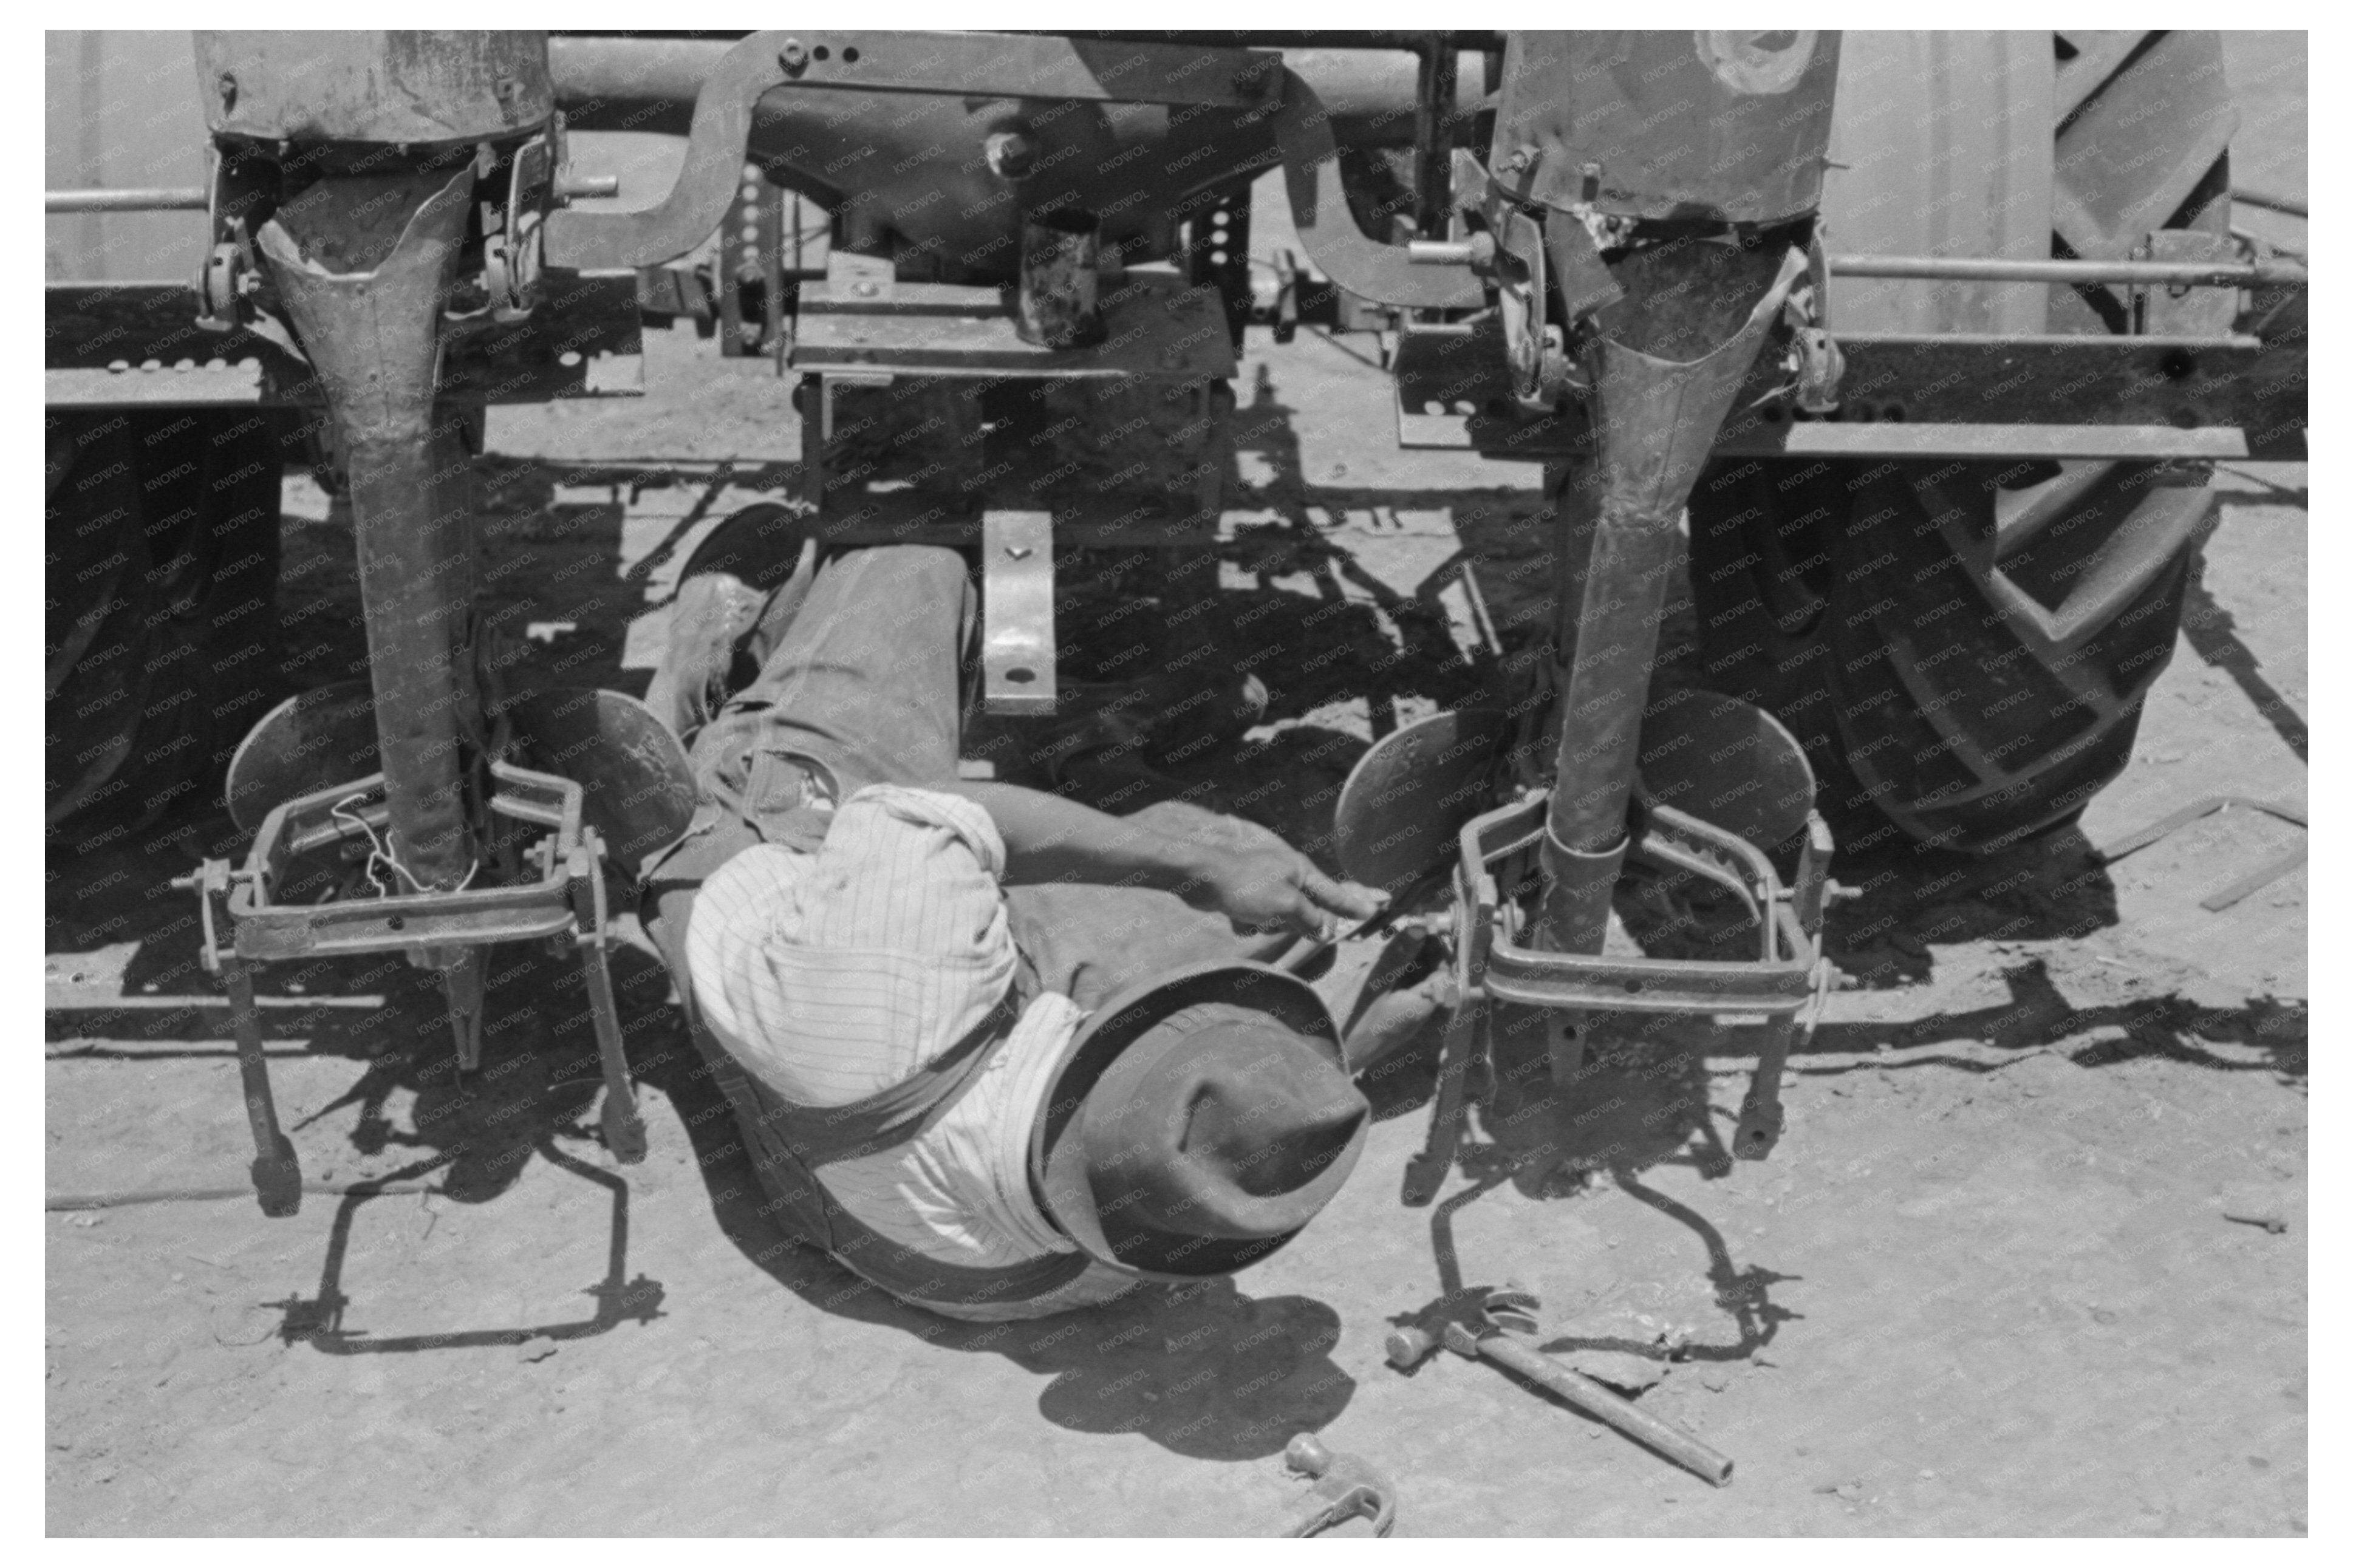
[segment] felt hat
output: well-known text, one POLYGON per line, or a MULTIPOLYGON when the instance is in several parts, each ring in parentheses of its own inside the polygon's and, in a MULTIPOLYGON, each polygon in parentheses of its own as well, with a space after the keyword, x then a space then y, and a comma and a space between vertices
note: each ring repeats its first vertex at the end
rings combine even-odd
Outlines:
POLYGON ((1319 995, 1302 980, 1261 963, 1210 963, 1167 973, 1114 994, 1080 1027, 1057 1067, 1031 1132, 1030 1173, 1049 1215, 1090 1258, 1145 1279, 1187 1279, 1235 1272, 1287 1244, 1340 1188, 1359 1156, 1373 1117, 1345 1068, 1337 1027, 1319 995))

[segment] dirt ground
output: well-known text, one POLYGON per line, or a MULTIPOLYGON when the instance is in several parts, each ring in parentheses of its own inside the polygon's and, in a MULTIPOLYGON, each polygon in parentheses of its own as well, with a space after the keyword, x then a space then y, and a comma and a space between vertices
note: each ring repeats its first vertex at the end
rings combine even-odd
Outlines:
MULTIPOLYGON (((1841 862, 1830 949, 1852 981, 1788 1069, 1787 1135, 1764 1163, 1725 1157, 1755 1041, 1700 1026, 1602 1037, 1591 1095, 1564 1108, 1506 1047, 1502 1087, 1435 1210, 1403 1207, 1398 1184, 1426 1126, 1430 1068, 1418 1060, 1375 1086, 1383 1118, 1350 1185, 1298 1243, 1239 1279, 1032 1324, 967 1327, 900 1307, 772 1231, 726 1107, 672 1018, 659 966, 633 946, 615 960, 652 1154, 621 1168, 596 1140, 594 1045, 568 965, 500 950, 481 1072, 456 1079, 436 991, 397 962, 271 971, 264 1001, 280 1108, 312 1180, 396 1179, 434 1190, 306 1202, 276 1222, 239 1197, 47 1215, 47 1522, 53 1534, 1278 1534, 1308 1503, 1280 1454, 1303 1430, 1396 1478, 1403 1534, 2301 1534, 2306 1521, 2306 909, 2302 870, 2217 913, 2199 900, 2297 841, 2300 828, 2234 810, 2104 867, 2097 848, 2200 796, 2306 802, 2306 474, 2302 467, 2224 465, 2176 654, 2153 692, 2132 766, 2073 828, 1985 861, 1885 858, 1841 862), (1716 1490, 1495 1369, 1443 1355, 1408 1376, 1382 1361, 1388 1327, 1451 1288, 1510 1279, 1541 1295, 1549 1347, 1643 1363, 1641 1402, 1736 1459, 1733 1484, 1716 1490), (1566 1164, 1520 1158, 1549 1140, 1566 1164)), ((1266 677, 1272 728, 1196 775, 1224 803, 1312 842, 1366 734, 1459 694, 1459 599, 1415 595, 1461 544, 1500 556, 1528 542, 1535 470, 1394 448, 1385 379, 1361 337, 1274 345, 1254 331, 1241 375, 1225 591, 1281 626, 1334 595, 1351 605, 1316 635, 1372 655, 1266 677)), ((487 473, 491 610, 545 679, 641 690, 663 631, 661 601, 687 549, 733 508, 786 485, 799 437, 783 383, 681 332, 650 337, 647 400, 494 413, 487 473)), ((48 868, 47 1187, 52 1196, 153 1187, 239 1187, 248 1155, 224 1009, 195 968, 192 908, 165 881, 236 838, 216 813, 48 868)), ((343 675, 362 648, 350 535, 308 480, 288 481, 289 675, 304 686, 343 675)))

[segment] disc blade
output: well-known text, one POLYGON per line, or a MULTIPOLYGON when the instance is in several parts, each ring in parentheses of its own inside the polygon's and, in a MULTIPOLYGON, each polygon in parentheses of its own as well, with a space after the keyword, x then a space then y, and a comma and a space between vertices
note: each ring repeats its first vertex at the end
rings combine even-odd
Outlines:
POLYGON ((1350 879, 1396 894, 1452 857, 1460 827, 1491 804, 1488 782, 1496 749, 1505 731, 1506 716, 1497 710, 1478 709, 1440 713, 1404 726, 1378 741, 1360 758, 1342 788, 1335 815, 1335 850, 1343 871, 1350 879))

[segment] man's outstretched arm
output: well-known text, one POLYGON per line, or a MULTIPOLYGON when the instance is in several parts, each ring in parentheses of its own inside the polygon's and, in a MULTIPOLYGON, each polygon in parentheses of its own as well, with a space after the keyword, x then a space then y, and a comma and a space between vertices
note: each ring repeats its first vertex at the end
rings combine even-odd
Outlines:
POLYGON ((1008 849, 1007 882, 1012 885, 1062 882, 1153 888, 1176 894, 1197 908, 1217 910, 1246 928, 1283 928, 1309 936, 1328 935, 1340 920, 1370 918, 1385 900, 1377 890, 1332 879, 1271 831, 1174 803, 1120 818, 1050 794, 997 782, 961 780, 931 786, 972 801, 987 811, 1008 849))

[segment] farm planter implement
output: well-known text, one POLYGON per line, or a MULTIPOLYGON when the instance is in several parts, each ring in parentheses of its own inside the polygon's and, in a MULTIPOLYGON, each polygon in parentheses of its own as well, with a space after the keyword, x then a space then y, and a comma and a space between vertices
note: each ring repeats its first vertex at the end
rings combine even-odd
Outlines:
MULTIPOLYGON (((204 868, 206 953, 232 991, 266 1208, 293 1204, 250 1006, 251 964, 300 952, 396 948, 442 976, 461 1064, 477 1051, 485 944, 547 937, 576 944, 589 973, 617 1153, 641 1151, 603 965, 606 882, 683 830, 684 761, 659 722, 618 693, 502 692, 475 618, 470 441, 483 405, 638 393, 640 321, 685 316, 801 380, 799 502, 822 542, 942 542, 979 554, 987 705, 1011 716, 1057 710, 1056 542, 1150 551, 1212 609, 1227 382, 1247 322, 1383 326, 1401 444, 1543 463, 1554 521, 1554 618, 1484 720, 1384 739, 1343 798, 1337 837, 1349 869, 1399 893, 1449 885, 1455 995, 1430 1144, 1408 1185, 1423 1201, 1446 1173, 1490 1002, 1547 1014, 1556 1079, 1576 1081, 1590 1015, 1643 1010, 1762 1019, 1765 1037, 1735 1152, 1760 1157, 1778 1136, 1780 1062, 1829 979, 1820 941, 1832 828, 1984 850, 2066 820, 2120 765, 2178 607, 2202 462, 2303 455, 2303 268, 2231 235, 2221 142, 2163 129, 2113 202, 2084 188, 2091 163, 2053 151, 2031 192, 1997 191, 2003 253, 1974 256, 1885 217, 1846 224, 1834 119, 1873 79, 1831 33, 965 34, 796 29, 719 40, 498 32, 196 35, 211 178, 203 191, 52 192, 53 213, 201 208, 209 232, 195 288, 79 281, 48 289, 50 409, 303 409, 350 485, 373 686, 288 701, 252 729, 229 775, 233 813, 259 837, 243 868, 204 868), (1628 859, 1725 889, 1754 920, 1756 958, 1721 963, 1602 956, 1609 900, 1628 859), (2037 704, 1938 681, 1905 581, 1960 585, 1973 638, 2020 647, 2037 704), (631 210, 582 205, 611 187, 574 169, 575 137, 615 129, 684 138, 672 188, 631 210), (1656 698, 1657 637, 1686 515, 1714 692, 1656 698), (1012 388, 1050 412, 1030 472, 934 456, 934 437, 1012 388), (282 901, 293 849, 359 842, 394 878, 380 899, 318 907, 282 901), (1251 274, 1249 187, 1278 169, 1303 252, 1251 274), (1083 412, 1120 398, 1152 440, 1129 442, 1083 412)), ((2010 80, 2005 135, 2079 141, 2197 80, 2201 35, 2065 35, 1986 74, 1969 53, 2020 46, 1971 34, 1930 48, 1929 95, 2010 80)), ((1208 614, 1190 636, 1229 658, 1208 614)))

